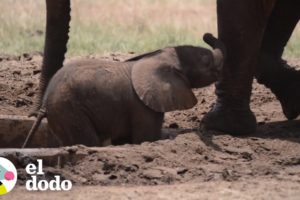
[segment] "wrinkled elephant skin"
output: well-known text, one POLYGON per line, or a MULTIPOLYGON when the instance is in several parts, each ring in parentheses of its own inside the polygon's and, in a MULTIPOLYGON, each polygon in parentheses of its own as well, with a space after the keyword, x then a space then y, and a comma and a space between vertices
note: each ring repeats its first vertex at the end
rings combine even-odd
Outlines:
POLYGON ((249 107, 253 77, 255 76, 259 82, 271 89, 281 103, 284 113, 288 119, 294 119, 300 114, 300 95, 299 91, 300 81, 300 72, 292 69, 281 58, 285 47, 300 17, 300 2, 292 0, 217 0, 218 23, 219 39, 223 41, 227 50, 227 58, 224 63, 223 76, 222 80, 216 83, 216 87, 217 101, 214 107, 204 118, 202 123, 206 129, 211 129, 239 135, 253 133, 256 129, 256 119, 249 107))

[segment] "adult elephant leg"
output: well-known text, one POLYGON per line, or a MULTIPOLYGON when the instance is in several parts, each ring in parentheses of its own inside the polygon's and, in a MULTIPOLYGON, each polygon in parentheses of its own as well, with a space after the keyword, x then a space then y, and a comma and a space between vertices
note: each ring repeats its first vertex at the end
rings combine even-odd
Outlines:
POLYGON ((279 0, 276 4, 268 22, 268 24, 264 35, 256 77, 259 83, 264 84, 272 90, 281 103, 285 116, 289 119, 295 119, 300 113, 300 94, 298 91, 300 87, 300 71, 297 71, 290 67, 282 58, 283 51, 290 37, 300 18, 300 2, 292 0, 279 0))
POLYGON ((251 111, 249 105, 253 78, 257 62, 262 39, 266 23, 275 1, 271 0, 217 0, 218 27, 219 38, 223 41, 227 49, 227 55, 225 60, 222 79, 216 83, 216 90, 217 100, 213 109, 204 117, 203 122, 205 128, 227 132, 231 134, 247 134, 255 131, 256 127, 256 120, 254 115, 251 111))
POLYGON ((45 45, 44 50, 44 55, 41 74, 40 81, 38 97, 33 113, 30 114, 34 116, 41 106, 42 101, 45 91, 50 80, 55 73, 62 67, 67 47, 69 27, 70 17, 70 0, 46 0, 46 9, 47 13, 45 45))

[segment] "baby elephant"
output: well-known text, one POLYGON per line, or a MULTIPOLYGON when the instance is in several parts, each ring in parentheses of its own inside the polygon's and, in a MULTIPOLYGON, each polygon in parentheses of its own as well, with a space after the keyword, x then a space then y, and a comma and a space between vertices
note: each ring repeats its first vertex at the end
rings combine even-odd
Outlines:
POLYGON ((217 39, 210 34, 204 34, 204 41, 214 48, 212 51, 204 48, 191 46, 183 46, 169 47, 135 57, 123 62, 112 62, 90 59, 75 61, 66 65, 57 72, 48 85, 39 114, 23 146, 24 148, 28 141, 33 135, 40 123, 41 119, 47 116, 49 127, 59 140, 62 145, 70 145, 81 144, 89 146, 103 146, 108 141, 115 145, 128 143, 137 144, 147 141, 159 140, 163 121, 164 112, 192 108, 198 102, 191 89, 206 86, 216 81, 222 69, 224 53, 224 45, 217 39))

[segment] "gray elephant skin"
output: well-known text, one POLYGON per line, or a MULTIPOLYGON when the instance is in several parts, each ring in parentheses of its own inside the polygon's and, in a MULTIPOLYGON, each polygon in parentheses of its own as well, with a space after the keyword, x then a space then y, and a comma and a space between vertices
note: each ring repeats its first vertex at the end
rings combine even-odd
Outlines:
POLYGON ((166 48, 132 58, 124 62, 113 62, 94 59, 86 59, 72 62, 67 64, 56 73, 48 85, 38 117, 29 135, 30 140, 44 115, 47 116, 49 126, 53 134, 59 139, 60 145, 70 145, 81 144, 89 146, 103 146, 107 144, 115 145, 128 143, 137 144, 147 141, 154 141, 160 139, 161 129, 165 112, 176 110, 189 109, 196 104, 197 100, 191 89, 203 87, 215 82, 222 69, 225 48, 222 43, 210 34, 206 34, 203 39, 215 49, 209 50, 201 47, 189 46, 179 46, 166 48))
POLYGON ((212 110, 203 118, 202 123, 206 129, 211 129, 238 135, 245 134, 253 134, 256 129, 256 119, 254 114, 250 108, 250 101, 253 78, 255 77, 259 83, 263 84, 271 90, 280 102, 283 112, 287 119, 292 120, 298 117, 300 113, 300 71, 295 69, 287 64, 282 58, 285 47, 295 28, 300 18, 300 1, 294 0, 217 0, 218 30, 218 37, 226 46, 227 54, 222 73, 222 79, 216 83, 216 90, 217 100, 212 110))

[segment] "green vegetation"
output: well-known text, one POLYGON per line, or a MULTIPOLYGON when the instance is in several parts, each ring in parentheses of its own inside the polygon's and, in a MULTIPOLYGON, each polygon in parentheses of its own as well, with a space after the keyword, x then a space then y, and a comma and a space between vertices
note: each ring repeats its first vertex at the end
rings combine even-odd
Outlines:
MULTIPOLYGON (((167 46, 183 44, 204 45, 202 41, 202 35, 206 32, 216 33, 216 24, 215 1, 207 0, 191 0, 187 1, 177 0, 105 0, 72 0, 72 17, 70 39, 68 46, 68 56, 78 55, 101 54, 109 52, 135 52, 139 53, 167 46)), ((33 0, 1 0, 0 5, 0 53, 11 54, 18 54, 33 51, 42 51, 44 42, 45 16, 45 2, 33 0)), ((300 57, 300 28, 299 26, 287 48, 286 56, 291 57, 300 57)))

